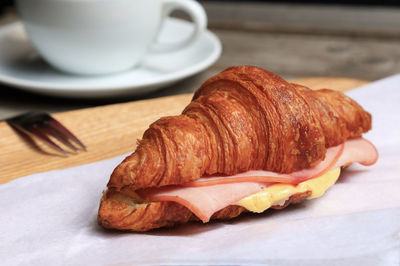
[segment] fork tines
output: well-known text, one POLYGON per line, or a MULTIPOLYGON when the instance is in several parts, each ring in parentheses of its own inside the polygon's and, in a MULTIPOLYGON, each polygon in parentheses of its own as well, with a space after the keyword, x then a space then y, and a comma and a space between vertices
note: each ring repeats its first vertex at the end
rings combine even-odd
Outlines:
POLYGON ((70 153, 55 143, 50 137, 54 138, 75 152, 79 152, 79 148, 84 149, 82 150, 87 151, 86 147, 81 141, 59 122, 52 117, 48 113, 40 112, 29 112, 5 120, 10 124, 10 125, 17 129, 37 138, 50 147, 60 152, 65 155, 69 155, 70 153))

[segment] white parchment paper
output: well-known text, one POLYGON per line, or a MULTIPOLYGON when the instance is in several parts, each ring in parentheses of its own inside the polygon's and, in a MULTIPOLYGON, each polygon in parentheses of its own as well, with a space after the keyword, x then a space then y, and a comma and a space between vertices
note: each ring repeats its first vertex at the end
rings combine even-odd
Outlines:
POLYGON ((147 233, 124 233, 104 230, 97 225, 96 218, 99 200, 114 167, 122 160, 123 156, 82 166, 27 176, 0 186, 0 265, 153 265, 201 265, 205 264, 220 265, 230 264, 241 265, 400 265, 400 75, 396 75, 348 93, 373 115, 373 130, 364 136, 377 146, 380 154, 379 161, 372 168, 354 165, 342 173, 340 180, 323 197, 280 211, 269 211, 260 215, 245 215, 231 221, 206 224, 194 223, 167 230, 158 230, 147 233))

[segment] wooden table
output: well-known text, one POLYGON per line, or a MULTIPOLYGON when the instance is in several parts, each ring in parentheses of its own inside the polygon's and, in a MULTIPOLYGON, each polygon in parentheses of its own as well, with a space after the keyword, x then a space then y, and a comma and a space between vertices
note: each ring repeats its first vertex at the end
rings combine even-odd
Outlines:
MULTIPOLYGON (((223 44, 223 53, 220 59, 209 69, 164 90, 140 97, 124 99, 126 103, 110 106, 105 105, 118 103, 114 101, 64 100, 30 94, 15 89, 0 85, 0 119, 28 110, 43 110, 53 112, 76 110, 53 115, 79 136, 89 147, 90 151, 66 159, 38 151, 33 144, 23 140, 4 123, 0 123, 0 184, 27 174, 66 167, 112 157, 133 150, 136 141, 149 124, 160 116, 179 113, 189 100, 190 94, 207 78, 231 65, 248 64, 260 66, 287 78, 320 77, 298 81, 314 88, 324 87, 345 90, 364 84, 364 80, 370 81, 400 72, 400 10, 391 8, 372 8, 334 7, 310 5, 305 6, 280 4, 209 2, 203 2, 209 17, 209 28, 218 35, 223 44), (160 99, 156 97, 169 95, 172 97, 160 99), (96 107, 93 109, 78 110, 84 107, 96 107), (152 100, 131 102, 131 101, 157 98, 152 100), (331 77, 349 77, 339 79, 331 77)), ((16 21, 16 14, 11 10, 0 18, 0 25, 16 21)))

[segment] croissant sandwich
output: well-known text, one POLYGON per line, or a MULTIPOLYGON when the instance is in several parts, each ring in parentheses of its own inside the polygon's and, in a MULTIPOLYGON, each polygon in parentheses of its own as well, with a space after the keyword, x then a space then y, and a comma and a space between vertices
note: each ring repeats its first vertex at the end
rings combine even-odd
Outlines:
POLYGON ((215 219, 230 219, 248 211, 261 213, 269 208, 281 209, 292 203, 297 203, 320 196, 337 181, 342 167, 354 162, 369 166, 376 162, 378 155, 374 145, 360 136, 371 129, 371 115, 353 100, 340 92, 327 89, 313 90, 300 85, 289 83, 272 73, 254 66, 239 66, 229 68, 204 82, 196 92, 190 104, 186 107, 181 115, 164 117, 156 121, 146 130, 135 151, 115 168, 107 185, 108 190, 103 193, 98 214, 98 223, 103 227, 123 230, 142 231, 199 220, 205 223, 215 219))

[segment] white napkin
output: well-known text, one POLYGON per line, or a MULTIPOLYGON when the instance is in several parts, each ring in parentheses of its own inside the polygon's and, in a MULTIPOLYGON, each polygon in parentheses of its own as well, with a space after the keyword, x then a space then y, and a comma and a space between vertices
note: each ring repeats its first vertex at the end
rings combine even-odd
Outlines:
POLYGON ((122 160, 123 156, 86 165, 27 176, 0 186, 0 265, 22 264, 27 265, 143 265, 150 264, 177 265, 190 265, 209 264, 216 265, 235 264, 266 265, 389 265, 400 265, 400 88, 400 75, 396 75, 348 93, 373 115, 373 130, 365 136, 377 146, 380 154, 378 163, 371 167, 355 165, 343 172, 339 182, 322 197, 279 211, 269 211, 260 215, 246 215, 231 221, 206 224, 194 223, 167 230, 159 230, 146 233, 124 233, 104 230, 97 225, 96 218, 100 196, 105 187, 112 169, 122 160))

